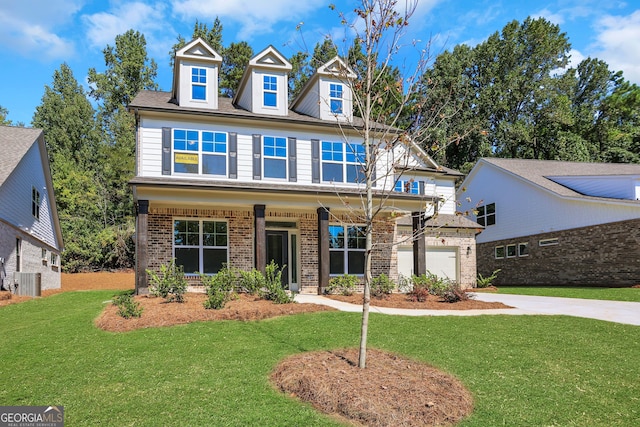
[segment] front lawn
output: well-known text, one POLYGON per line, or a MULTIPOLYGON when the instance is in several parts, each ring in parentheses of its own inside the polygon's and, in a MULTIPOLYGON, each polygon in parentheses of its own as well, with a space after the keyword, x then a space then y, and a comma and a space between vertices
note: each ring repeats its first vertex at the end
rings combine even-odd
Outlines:
POLYGON ((560 297, 593 299, 635 302, 640 302, 640 288, 615 288, 593 287, 538 287, 514 286, 510 287, 506 286, 499 286, 499 293, 510 294, 560 297))
MULTIPOLYGON (((0 379, 0 402, 4 405, 64 405, 66 426, 121 425, 151 426, 220 425, 328 426, 340 424, 305 405, 276 391, 267 379, 280 359, 299 352, 357 346, 361 316, 356 313, 329 312, 288 316, 256 322, 207 322, 113 334, 95 328, 93 322, 114 292, 105 291, 66 293, 0 308, 0 379)), ((475 396, 475 411, 462 426, 520 425, 525 426, 627 426, 640 424, 640 327, 562 316, 399 317, 371 314, 369 345, 422 360, 458 377, 475 396)))

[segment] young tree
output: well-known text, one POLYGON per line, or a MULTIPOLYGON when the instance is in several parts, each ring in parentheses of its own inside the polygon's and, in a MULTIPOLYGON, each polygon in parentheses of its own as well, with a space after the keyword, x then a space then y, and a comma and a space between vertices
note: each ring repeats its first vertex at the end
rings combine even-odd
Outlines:
MULTIPOLYGON (((372 255, 377 245, 388 245, 394 242, 374 242, 373 232, 376 221, 391 206, 387 202, 392 193, 377 190, 374 198, 374 188, 376 184, 382 188, 400 177, 402 166, 408 167, 407 149, 422 135, 415 129, 403 128, 403 118, 410 114, 415 114, 413 96, 418 87, 420 79, 429 61, 428 48, 417 50, 423 53, 416 60, 416 66, 410 70, 396 69, 392 62, 403 48, 402 41, 418 1, 407 1, 404 9, 399 7, 397 0, 362 0, 355 12, 359 20, 349 26, 355 35, 355 40, 349 52, 348 63, 358 76, 354 79, 348 79, 346 73, 342 78, 352 89, 354 112, 353 128, 359 135, 364 149, 360 161, 360 172, 362 193, 360 197, 361 205, 353 211, 358 217, 358 223, 364 223, 365 245, 364 276, 364 292, 358 365, 361 369, 366 367, 368 329, 372 274, 372 255), (382 176, 377 164, 389 164, 389 168, 382 176)), ((349 22, 346 16, 341 14, 342 23, 349 22)), ((413 43, 407 46, 415 52, 413 43)))

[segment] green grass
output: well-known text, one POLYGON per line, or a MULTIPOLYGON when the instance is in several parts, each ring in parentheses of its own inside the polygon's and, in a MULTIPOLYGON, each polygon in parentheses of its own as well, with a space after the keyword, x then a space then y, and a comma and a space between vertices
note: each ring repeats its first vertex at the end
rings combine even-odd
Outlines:
MULTIPOLYGON (((360 314, 332 312, 297 315, 256 322, 209 322, 116 334, 95 329, 93 321, 113 292, 74 292, 0 308, 0 402, 4 405, 64 405, 67 426, 205 426, 326 426, 339 424, 309 407, 277 392, 267 380, 270 372, 282 357, 304 351, 357 346, 360 314)), ((371 314, 369 345, 422 360, 459 377, 475 396, 475 411, 462 426, 640 426, 640 328, 594 320, 555 316, 403 317, 371 314)))
POLYGON ((615 288, 593 287, 537 287, 513 286, 513 287, 499 286, 499 293, 508 294, 530 295, 592 299, 636 302, 640 302, 640 288, 615 288))

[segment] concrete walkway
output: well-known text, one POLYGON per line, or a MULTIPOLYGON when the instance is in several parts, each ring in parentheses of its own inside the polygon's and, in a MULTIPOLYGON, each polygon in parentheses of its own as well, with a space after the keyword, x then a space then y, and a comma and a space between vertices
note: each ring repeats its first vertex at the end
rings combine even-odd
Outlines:
MULTIPOLYGON (((405 309, 370 306, 370 312, 375 313, 412 316, 465 316, 488 315, 564 315, 596 319, 632 325, 640 325, 640 303, 553 297, 544 297, 486 293, 473 293, 475 299, 480 301, 495 302, 500 302, 515 308, 507 309, 463 310, 445 310, 405 309)), ((313 303, 330 306, 342 311, 353 312, 362 312, 362 306, 338 301, 318 295, 298 294, 295 299, 298 303, 313 303)))

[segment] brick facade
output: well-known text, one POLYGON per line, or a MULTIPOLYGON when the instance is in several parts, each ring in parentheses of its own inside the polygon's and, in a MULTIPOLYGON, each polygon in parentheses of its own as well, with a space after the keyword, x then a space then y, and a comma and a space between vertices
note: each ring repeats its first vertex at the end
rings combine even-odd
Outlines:
POLYGON ((629 286, 640 284, 640 219, 636 219, 529 236, 478 244, 478 272, 484 276, 489 275, 496 269, 502 269, 494 283, 498 285, 542 285, 629 286), (495 259, 495 246, 516 245, 516 256, 502 259, 495 259), (518 256, 518 246, 522 243, 528 243, 528 256, 518 256), (540 247, 539 242, 547 239, 557 239, 557 243, 540 247))

